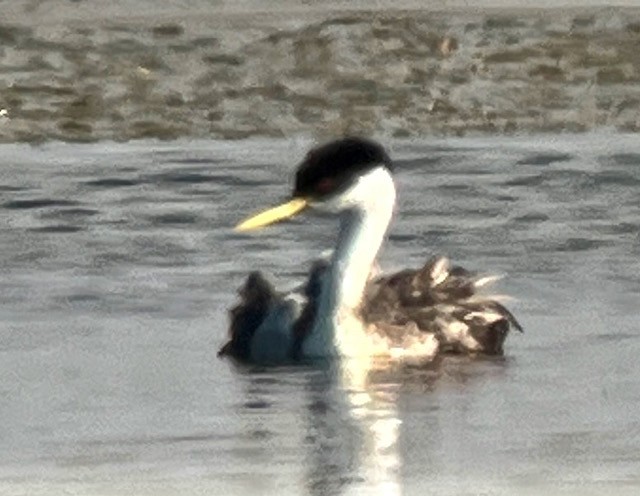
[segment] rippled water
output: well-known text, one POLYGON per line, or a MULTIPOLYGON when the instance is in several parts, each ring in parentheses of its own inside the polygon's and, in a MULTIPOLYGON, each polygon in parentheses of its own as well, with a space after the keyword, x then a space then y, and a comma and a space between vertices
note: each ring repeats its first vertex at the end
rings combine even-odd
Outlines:
POLYGON ((635 494, 640 484, 640 338, 637 315, 640 292, 640 157, 637 136, 603 132, 581 136, 553 135, 388 142, 398 166, 399 212, 381 261, 387 270, 419 264, 431 253, 445 253, 469 267, 508 275, 499 288, 517 299, 512 305, 527 333, 509 336, 504 360, 472 361, 452 358, 425 370, 375 377, 366 389, 346 388, 332 369, 243 369, 215 357, 226 332, 226 313, 247 270, 257 267, 274 274, 281 288, 295 285, 310 259, 332 243, 333 220, 309 216, 250 236, 235 234, 229 229, 240 217, 286 195, 288 175, 309 144, 301 140, 181 141, 171 143, 4 145, 0 147, 0 254, 0 493, 5 494, 413 494, 635 494))

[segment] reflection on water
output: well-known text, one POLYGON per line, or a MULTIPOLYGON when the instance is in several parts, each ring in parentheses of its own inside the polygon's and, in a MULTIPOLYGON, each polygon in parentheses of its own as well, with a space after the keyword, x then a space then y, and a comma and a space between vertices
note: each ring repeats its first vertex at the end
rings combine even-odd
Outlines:
POLYGON ((399 417, 397 391, 399 384, 370 382, 368 375, 368 363, 364 364, 359 359, 350 359, 336 365, 333 374, 336 380, 322 393, 331 395, 333 400, 328 403, 334 407, 328 409, 324 424, 340 423, 341 430, 350 427, 358 432, 359 443, 352 447, 347 443, 345 447, 355 449, 357 462, 354 475, 347 479, 350 483, 345 485, 343 494, 358 494, 365 490, 367 494, 395 496, 401 494, 399 431, 401 421, 399 417))
POLYGON ((342 373, 333 366, 328 366, 324 369, 306 372, 305 396, 306 411, 300 412, 306 422, 304 439, 305 469, 304 486, 309 494, 320 496, 343 494, 401 495, 399 431, 401 422, 399 418, 397 396, 399 384, 348 384, 343 381, 349 376, 342 373))
POLYGON ((527 331, 509 337, 504 360, 445 359, 426 369, 399 369, 363 374, 361 363, 347 363, 344 369, 242 369, 214 356, 225 338, 228 308, 233 305, 236 288, 255 267, 274 275, 279 289, 297 286, 310 260, 334 242, 334 220, 310 215, 250 237, 235 235, 230 228, 246 213, 282 198, 291 169, 307 148, 306 144, 275 140, 108 143, 85 145, 2 146, 0 181, 0 408, 0 494, 42 496, 54 494, 169 496, 180 494, 419 494, 604 494, 635 494, 640 483, 640 393, 640 336, 637 316, 640 281, 639 199, 640 161, 637 136, 603 132, 590 135, 388 142, 396 166, 400 205, 380 262, 387 271, 422 264, 432 253, 442 253, 472 269, 507 275, 496 289, 516 298, 510 305, 527 331))
MULTIPOLYGON (((265 369, 242 366, 232 366, 243 379, 245 391, 243 408, 247 411, 264 412, 276 407, 271 400, 282 386, 293 381, 302 391, 302 409, 292 413, 301 420, 304 477, 301 483, 307 493, 317 496, 362 494, 395 496, 408 493, 402 469, 407 457, 416 457, 415 446, 408 451, 402 440, 412 439, 412 432, 407 432, 402 419, 408 412, 400 410, 406 398, 418 396, 428 399, 430 393, 436 390, 440 379, 448 383, 445 388, 455 384, 463 387, 488 375, 496 378, 503 373, 508 360, 504 358, 488 357, 480 359, 457 356, 445 356, 424 367, 409 367, 397 365, 391 368, 371 370, 368 363, 353 359, 340 364, 330 363, 310 367, 265 369)), ((254 419, 245 425, 246 430, 269 445, 274 434, 254 419)), ((427 444, 421 447, 421 457, 426 457, 431 467, 424 467, 423 475, 427 474, 442 461, 439 454, 427 444)), ((428 439, 435 441, 442 435, 442 426, 427 417, 425 423, 417 428, 429 431, 428 439)), ((431 406, 431 410, 440 408, 436 402, 431 406)), ((274 442, 273 449, 280 449, 274 442)))

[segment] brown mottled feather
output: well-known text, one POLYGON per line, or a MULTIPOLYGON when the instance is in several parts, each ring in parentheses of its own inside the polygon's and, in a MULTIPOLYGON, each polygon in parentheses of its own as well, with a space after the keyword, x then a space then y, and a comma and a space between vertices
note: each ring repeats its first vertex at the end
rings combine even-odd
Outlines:
POLYGON ((404 325, 413 321, 421 331, 435 334, 441 344, 440 349, 446 351, 470 351, 465 340, 458 338, 451 330, 463 329, 462 324, 467 327, 466 334, 480 345, 480 350, 489 354, 502 354, 502 345, 511 326, 522 332, 522 328, 513 315, 502 305, 489 297, 480 296, 476 290, 477 276, 461 267, 448 268, 448 260, 442 257, 432 257, 422 268, 414 270, 409 269, 387 276, 380 277, 369 284, 364 298, 362 312, 365 321, 372 323, 382 322, 395 325, 404 325))

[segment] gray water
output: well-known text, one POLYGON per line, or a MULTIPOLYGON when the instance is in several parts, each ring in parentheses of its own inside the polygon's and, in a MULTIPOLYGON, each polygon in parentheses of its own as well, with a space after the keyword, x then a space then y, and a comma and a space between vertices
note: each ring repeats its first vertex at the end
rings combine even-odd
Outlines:
POLYGON ((640 336, 637 317, 640 282, 640 155, 637 136, 603 131, 590 134, 389 141, 389 148, 398 165, 399 208, 381 262, 387 270, 421 264, 431 253, 442 253, 473 269, 506 275, 497 289, 516 298, 510 305, 527 331, 508 338, 504 360, 448 359, 427 369, 372 378, 365 392, 346 389, 333 369, 246 369, 215 358, 226 333, 226 312, 248 270, 258 267, 274 276, 280 288, 295 286, 316 253, 330 246, 335 228, 332 219, 309 216, 247 236, 230 229, 243 216, 286 196, 291 171, 310 143, 304 140, 186 141, 79 144, 1 145, 0 183, 0 491, 1 495, 230 494, 636 494, 640 485, 640 336))

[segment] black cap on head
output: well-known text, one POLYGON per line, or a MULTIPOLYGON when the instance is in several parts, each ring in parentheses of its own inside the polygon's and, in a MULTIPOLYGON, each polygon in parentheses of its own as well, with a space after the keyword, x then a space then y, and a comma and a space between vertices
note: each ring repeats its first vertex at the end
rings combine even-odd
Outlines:
POLYGON ((298 168, 296 175, 293 196, 297 197, 316 198, 328 197, 341 192, 348 188, 359 176, 375 167, 383 166, 392 171, 392 162, 385 150, 379 143, 362 138, 349 137, 330 142, 312 149, 298 168))

